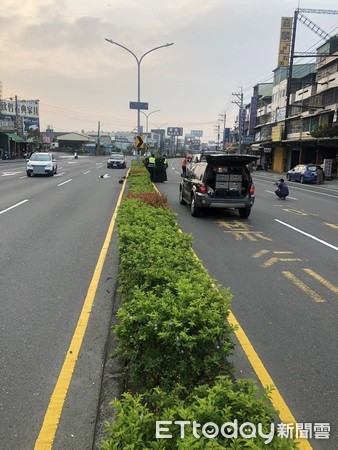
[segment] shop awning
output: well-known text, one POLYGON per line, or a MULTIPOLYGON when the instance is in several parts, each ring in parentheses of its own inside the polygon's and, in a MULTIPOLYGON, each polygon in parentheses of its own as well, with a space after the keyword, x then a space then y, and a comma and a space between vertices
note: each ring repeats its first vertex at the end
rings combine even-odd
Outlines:
POLYGON ((25 142, 25 140, 20 136, 16 133, 5 133, 9 138, 16 142, 25 142))

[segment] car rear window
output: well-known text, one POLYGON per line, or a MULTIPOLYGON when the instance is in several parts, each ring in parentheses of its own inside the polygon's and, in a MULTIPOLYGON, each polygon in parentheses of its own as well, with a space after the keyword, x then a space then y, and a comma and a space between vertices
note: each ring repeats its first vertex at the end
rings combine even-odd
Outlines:
POLYGON ((308 170, 312 172, 315 172, 317 170, 317 166, 308 166, 307 169, 308 170))

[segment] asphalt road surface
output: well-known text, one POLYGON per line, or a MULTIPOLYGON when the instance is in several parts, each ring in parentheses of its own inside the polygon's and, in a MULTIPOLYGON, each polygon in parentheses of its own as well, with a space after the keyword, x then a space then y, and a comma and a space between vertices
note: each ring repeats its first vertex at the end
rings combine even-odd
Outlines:
MULTIPOLYGON (((76 160, 69 156, 56 154, 58 162, 58 174, 53 177, 26 177, 24 161, 0 164, 0 231, 1 237, 0 280, 1 313, 0 322, 0 448, 7 450, 12 449, 29 450, 33 449, 43 423, 45 414, 67 353, 71 353, 71 341, 79 319, 94 271, 122 186, 119 181, 127 170, 106 169, 106 157, 80 157, 76 160)), ((104 356, 112 309, 113 293, 117 267, 116 238, 114 231, 107 253, 107 259, 103 269, 78 359, 65 402, 55 438, 54 449, 92 449, 104 356)))
MULTIPOLYGON (((193 234, 194 250, 217 283, 230 288, 233 297, 231 310, 244 330, 298 423, 313 424, 329 423, 331 428, 331 439, 310 439, 311 446, 317 450, 338 449, 338 351, 338 282, 337 274, 338 240, 338 190, 327 183, 323 185, 303 185, 294 182, 289 183, 290 195, 285 201, 278 199, 274 193, 274 182, 281 176, 267 172, 253 172, 256 189, 256 200, 249 219, 240 219, 237 211, 209 211, 198 218, 191 217, 189 206, 180 205, 178 201, 180 176, 180 160, 171 160, 168 170, 168 182, 157 184, 158 189, 167 195, 169 204, 178 213, 178 221, 184 232, 193 234)), ((239 349, 235 358, 237 374, 252 376, 253 371, 239 349)))

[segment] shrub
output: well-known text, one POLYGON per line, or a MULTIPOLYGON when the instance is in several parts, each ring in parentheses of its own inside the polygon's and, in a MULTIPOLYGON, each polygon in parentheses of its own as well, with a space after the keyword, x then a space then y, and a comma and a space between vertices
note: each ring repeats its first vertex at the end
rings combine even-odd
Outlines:
MULTIPOLYGON (((107 450, 131 448, 136 449, 182 449, 231 449, 236 450, 253 449, 260 450, 264 449, 287 450, 298 448, 291 439, 284 439, 270 435, 271 443, 267 437, 262 437, 262 434, 269 435, 275 414, 274 410, 268 404, 267 394, 258 395, 258 390, 253 381, 242 379, 234 381, 226 377, 218 377, 213 385, 201 385, 189 390, 179 385, 170 393, 158 389, 153 389, 142 394, 133 395, 129 393, 125 393, 120 400, 113 401, 117 415, 117 421, 105 424, 108 437, 101 450, 107 450), (172 438, 168 439, 156 438, 156 421, 195 421, 202 426, 210 422, 214 423, 220 428, 225 423, 238 421, 238 428, 247 421, 256 426, 256 436, 244 439, 239 431, 238 437, 225 437, 220 433, 213 438, 206 437, 199 426, 196 431, 200 438, 196 438, 192 432, 192 426, 187 424, 184 429, 184 438, 181 437, 181 429, 177 424, 167 425, 172 438), (263 434, 258 431, 258 423, 262 426, 263 434)), ((226 432, 231 435, 234 429, 230 429, 226 432)), ((246 433, 251 434, 251 427, 246 433)))
POLYGON ((118 342, 116 353, 124 358, 127 380, 135 395, 126 392, 121 399, 113 402, 116 408, 116 420, 107 425, 107 440, 103 443, 102 450, 123 449, 224 449, 270 449, 289 450, 297 448, 291 440, 275 438, 272 443, 265 444, 261 436, 246 438, 239 437, 225 440, 223 436, 212 439, 203 436, 197 440, 190 432, 184 440, 180 438, 178 426, 172 433, 173 439, 156 439, 155 428, 156 420, 195 420, 200 423, 213 422, 219 425, 238 419, 239 425, 247 421, 255 424, 262 423, 266 433, 276 411, 268 403, 267 393, 257 396, 258 389, 252 380, 231 381, 232 367, 227 360, 233 350, 231 335, 232 329, 226 320, 231 296, 227 289, 212 287, 212 280, 203 266, 193 255, 190 235, 179 233, 175 213, 165 206, 165 197, 154 193, 147 169, 131 168, 128 180, 130 189, 119 210, 118 219, 120 264, 118 282, 123 305, 118 312, 119 323, 114 329, 118 342))

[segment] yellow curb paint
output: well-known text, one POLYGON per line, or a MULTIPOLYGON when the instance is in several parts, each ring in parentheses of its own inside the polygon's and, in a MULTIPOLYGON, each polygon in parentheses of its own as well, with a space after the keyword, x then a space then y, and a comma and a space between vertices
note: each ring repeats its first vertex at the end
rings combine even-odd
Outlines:
MULTIPOLYGON (((238 340, 262 385, 264 389, 273 388, 269 395, 272 404, 276 410, 277 410, 282 423, 287 424, 296 424, 297 422, 275 385, 273 381, 253 347, 246 334, 240 325, 232 312, 230 312, 228 318, 228 322, 233 326, 235 334, 238 340)), ((298 445, 300 450, 311 450, 312 448, 307 439, 295 439, 298 445)))
POLYGON ((316 292, 303 283, 303 282, 290 272, 288 271, 282 271, 283 275, 296 285, 299 288, 317 303, 321 303, 325 302, 325 299, 324 299, 316 292))
POLYGON ((69 347, 62 367, 48 406, 45 415, 44 420, 35 444, 34 450, 47 450, 52 448, 63 407, 81 347, 90 316, 96 293, 103 267, 112 236, 116 220, 118 209, 121 203, 126 184, 126 179, 125 179, 119 196, 115 210, 108 228, 106 236, 92 277, 84 303, 71 343, 69 347))

